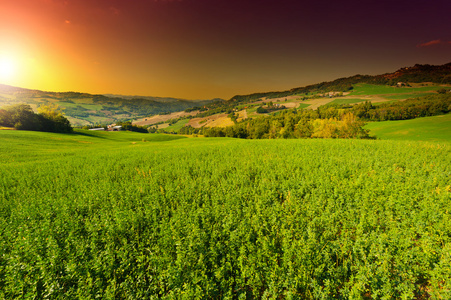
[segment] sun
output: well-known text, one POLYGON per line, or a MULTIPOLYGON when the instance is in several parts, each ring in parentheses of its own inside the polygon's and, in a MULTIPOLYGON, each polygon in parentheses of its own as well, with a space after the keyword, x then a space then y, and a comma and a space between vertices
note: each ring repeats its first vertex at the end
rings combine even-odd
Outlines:
POLYGON ((12 59, 8 58, 0 58, 0 79, 3 80, 10 80, 14 77, 16 69, 15 64, 15 63, 12 59))

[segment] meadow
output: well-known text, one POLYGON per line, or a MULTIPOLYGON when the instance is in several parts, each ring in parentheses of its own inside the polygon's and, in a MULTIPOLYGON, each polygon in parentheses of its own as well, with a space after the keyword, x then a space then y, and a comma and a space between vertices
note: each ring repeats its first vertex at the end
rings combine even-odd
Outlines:
POLYGON ((78 131, 74 134, 59 134, 36 132, 0 130, 0 298, 9 299, 23 298, 50 299, 58 298, 107 299, 387 299, 451 299, 451 144, 447 142, 365 140, 251 140, 224 138, 186 138, 181 136, 119 132, 102 132, 78 131))
POLYGON ((404 99, 412 97, 420 97, 412 95, 418 94, 422 95, 426 94, 433 94, 434 92, 442 87, 438 85, 427 86, 415 87, 400 87, 384 85, 379 85, 362 83, 360 84, 356 84, 350 95, 356 96, 359 95, 387 95, 393 96, 393 94, 400 94, 396 99, 404 99), (405 94, 407 95, 402 96, 401 94, 405 94))
POLYGON ((370 134, 376 136, 381 139, 388 140, 411 140, 420 141, 443 142, 451 142, 451 114, 445 114, 436 116, 420 118, 408 120, 395 121, 373 122, 368 123, 364 128, 370 130, 370 134))

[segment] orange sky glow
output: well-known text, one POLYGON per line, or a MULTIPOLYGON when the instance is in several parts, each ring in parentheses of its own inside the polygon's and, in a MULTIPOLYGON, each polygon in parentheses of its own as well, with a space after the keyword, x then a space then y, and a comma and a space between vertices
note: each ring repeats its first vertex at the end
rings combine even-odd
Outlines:
POLYGON ((272 1, 202 0, 139 0, 131 1, 109 0, 0 0, 0 83, 27 88, 51 91, 74 91, 92 93, 179 97, 189 99, 230 98, 236 94, 288 89, 357 74, 380 74, 418 63, 441 64, 451 62, 451 21, 447 15, 451 8, 449 0, 374 1, 370 0, 321 1, 307 2, 291 0, 272 1))

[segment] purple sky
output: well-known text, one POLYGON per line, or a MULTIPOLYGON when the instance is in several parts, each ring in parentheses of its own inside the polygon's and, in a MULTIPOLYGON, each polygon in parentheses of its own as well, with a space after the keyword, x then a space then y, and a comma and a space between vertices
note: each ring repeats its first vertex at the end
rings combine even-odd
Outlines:
POLYGON ((222 97, 227 99, 237 94, 286 89, 357 74, 378 74, 394 71, 401 67, 417 64, 442 64, 451 62, 451 0, 374 1, 370 0, 324 1, 264 0, 255 1, 237 0, 54 0, 0 0, 0 42, 7 47, 0 51, 0 59, 13 60, 18 65, 15 77, 3 78, 4 83, 30 88, 58 91, 72 90, 93 93, 109 93, 180 97, 189 99, 222 97))

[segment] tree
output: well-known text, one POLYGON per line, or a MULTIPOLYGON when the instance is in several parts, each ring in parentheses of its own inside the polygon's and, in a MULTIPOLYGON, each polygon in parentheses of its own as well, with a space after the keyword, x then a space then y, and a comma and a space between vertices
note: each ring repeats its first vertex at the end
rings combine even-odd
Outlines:
POLYGON ((354 114, 350 113, 346 113, 346 114, 342 116, 342 121, 340 125, 341 125, 339 129, 339 137, 342 138, 369 138, 369 130, 364 129, 365 122, 362 121, 357 118, 354 114))
POLYGON ((39 130, 38 122, 35 114, 30 106, 26 104, 18 104, 7 107, 4 109, 3 118, 4 121, 3 126, 11 127, 15 127, 16 129, 23 130, 39 130))
POLYGON ((63 113, 57 104, 50 104, 45 105, 41 105, 38 109, 38 114, 40 117, 39 119, 41 127, 39 130, 43 131, 65 133, 72 132, 73 130, 68 119, 64 117, 63 113))
POLYGON ((256 112, 260 114, 263 113, 268 113, 268 110, 260 106, 260 107, 257 108, 256 112))

